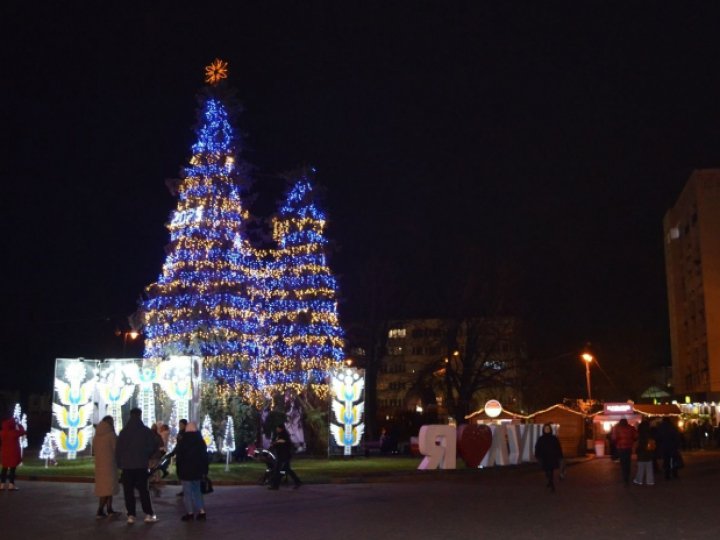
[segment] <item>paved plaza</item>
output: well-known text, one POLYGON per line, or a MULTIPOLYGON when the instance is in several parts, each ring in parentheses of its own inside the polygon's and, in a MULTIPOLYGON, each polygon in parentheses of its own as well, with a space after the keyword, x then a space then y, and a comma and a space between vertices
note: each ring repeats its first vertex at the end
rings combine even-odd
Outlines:
MULTIPOLYGON (((127 525, 124 516, 96 521, 92 484, 21 481, 19 493, 0 492, 0 540, 29 539, 141 538, 145 539, 222 538, 350 540, 357 539, 476 539, 480 538, 589 539, 648 538, 679 539, 720 538, 717 491, 720 487, 720 452, 696 452, 688 455, 679 480, 667 481, 660 477, 654 487, 622 485, 618 464, 606 458, 589 460, 572 466, 554 494, 545 489, 543 473, 533 466, 497 468, 453 474, 427 472, 368 483, 305 485, 299 490, 284 488, 275 493, 260 486, 222 486, 206 498, 208 522, 181 522, 182 506, 175 486, 168 486, 154 501, 159 523, 127 525)), ((115 509, 123 509, 122 499, 118 497, 115 509)))

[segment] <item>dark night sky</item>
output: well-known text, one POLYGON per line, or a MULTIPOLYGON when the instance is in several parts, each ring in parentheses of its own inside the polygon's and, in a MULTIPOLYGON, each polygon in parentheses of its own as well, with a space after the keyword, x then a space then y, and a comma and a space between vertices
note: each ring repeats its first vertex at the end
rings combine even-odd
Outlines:
POLYGON ((276 175, 305 163, 316 165, 331 220, 329 234, 338 246, 332 264, 342 283, 341 314, 348 320, 362 313, 362 276, 369 257, 385 261, 396 275, 390 289, 402 289, 398 315, 429 315, 447 310, 445 283, 461 280, 468 265, 484 275, 499 267, 512 274, 518 311, 527 320, 531 354, 550 358, 591 341, 608 367, 640 354, 659 364, 670 362, 662 245, 662 216, 678 196, 692 169, 720 166, 720 6, 714 2, 358 2, 297 2, 232 2, 233 10, 216 2, 201 2, 188 9, 175 2, 137 8, 132 3, 78 2, 66 7, 5 2, 0 16, 3 81, 0 103, 2 196, 3 358, 14 366, 0 387, 49 390, 52 359, 58 356, 100 357, 121 354, 122 341, 112 333, 135 308, 136 299, 160 271, 168 235, 163 225, 176 203, 163 183, 185 165, 194 136, 196 93, 202 85, 203 66, 216 57, 230 61, 230 80, 245 108, 236 125, 244 134, 245 159, 256 167, 256 211, 267 212, 283 185, 276 175))

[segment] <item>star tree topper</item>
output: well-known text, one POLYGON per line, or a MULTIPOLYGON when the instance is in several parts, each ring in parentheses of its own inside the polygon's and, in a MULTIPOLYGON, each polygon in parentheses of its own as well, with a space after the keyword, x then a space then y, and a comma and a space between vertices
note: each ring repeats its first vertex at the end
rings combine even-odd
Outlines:
POLYGON ((220 59, 216 58, 211 64, 205 67, 205 82, 212 85, 218 84, 222 79, 226 79, 228 76, 228 63, 220 59))

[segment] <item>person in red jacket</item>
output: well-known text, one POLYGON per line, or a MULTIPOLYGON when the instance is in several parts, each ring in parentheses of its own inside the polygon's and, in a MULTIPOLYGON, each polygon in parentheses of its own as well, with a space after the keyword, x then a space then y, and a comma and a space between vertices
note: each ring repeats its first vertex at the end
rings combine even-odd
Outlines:
POLYGON ((18 491, 18 489, 15 484, 15 474, 17 466, 22 462, 20 439, 25 433, 25 429, 12 418, 3 421, 0 433, 1 448, 0 457, 2 467, 0 477, 0 490, 18 491))
POLYGON ((633 447, 638 437, 636 429, 628 423, 627 419, 623 418, 619 422, 615 427, 613 433, 613 438, 620 462, 623 480, 626 485, 629 485, 630 479, 631 460, 633 447))

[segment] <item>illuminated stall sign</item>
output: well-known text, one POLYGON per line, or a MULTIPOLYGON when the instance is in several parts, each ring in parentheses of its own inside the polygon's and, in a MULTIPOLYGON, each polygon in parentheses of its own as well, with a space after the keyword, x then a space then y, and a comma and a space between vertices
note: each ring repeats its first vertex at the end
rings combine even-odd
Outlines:
POLYGON ((611 415, 634 414, 632 404, 626 403, 606 403, 604 406, 604 413, 611 415))

